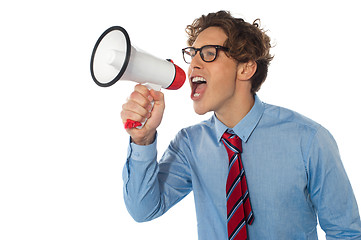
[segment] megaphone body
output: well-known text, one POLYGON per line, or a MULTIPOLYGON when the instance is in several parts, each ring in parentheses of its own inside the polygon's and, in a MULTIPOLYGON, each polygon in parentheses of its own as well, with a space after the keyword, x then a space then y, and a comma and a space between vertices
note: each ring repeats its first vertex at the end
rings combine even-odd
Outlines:
MULTIPOLYGON (((113 26, 105 31, 99 38, 94 47, 91 58, 91 75, 96 84, 102 87, 108 87, 120 80, 126 80, 133 81, 138 83, 145 84, 149 87, 158 90, 161 88, 173 90, 179 89, 184 84, 186 76, 184 71, 170 60, 161 59, 142 51, 131 45, 129 36, 125 29, 119 26, 113 26)), ((128 125, 128 127, 132 127, 134 125, 128 125)), ((142 123, 140 127, 141 127, 145 124, 142 123)))

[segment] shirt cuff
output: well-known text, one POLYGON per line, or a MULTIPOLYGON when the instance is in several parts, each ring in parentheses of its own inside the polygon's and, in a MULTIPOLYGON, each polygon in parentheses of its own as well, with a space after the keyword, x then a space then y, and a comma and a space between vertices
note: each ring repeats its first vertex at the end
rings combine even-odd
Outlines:
POLYGON ((156 133, 155 139, 153 143, 148 145, 138 145, 130 141, 128 148, 128 151, 127 158, 136 161, 142 161, 146 162, 147 161, 153 161, 157 153, 156 147, 157 145, 157 135, 156 133))

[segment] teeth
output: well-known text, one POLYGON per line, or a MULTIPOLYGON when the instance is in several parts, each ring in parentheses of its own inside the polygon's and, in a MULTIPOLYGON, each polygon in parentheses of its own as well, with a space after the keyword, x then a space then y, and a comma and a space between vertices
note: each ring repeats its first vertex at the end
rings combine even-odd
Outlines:
POLYGON ((206 80, 202 77, 194 77, 192 80, 193 83, 206 83, 206 80))
POLYGON ((197 97, 201 95, 198 93, 194 93, 194 95, 192 96, 197 97))

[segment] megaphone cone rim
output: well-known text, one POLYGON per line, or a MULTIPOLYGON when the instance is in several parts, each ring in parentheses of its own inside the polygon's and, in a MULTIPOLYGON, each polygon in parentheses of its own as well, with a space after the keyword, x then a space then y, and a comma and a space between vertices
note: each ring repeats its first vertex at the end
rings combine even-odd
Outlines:
POLYGON ((130 59, 131 51, 131 45, 129 36, 126 30, 123 28, 119 26, 114 26, 109 28, 100 36, 95 45, 92 52, 91 61, 90 65, 91 75, 93 79, 96 84, 102 87, 108 87, 112 85, 118 81, 121 78, 125 71, 128 65, 130 59), (98 81, 94 73, 93 65, 96 52, 99 45, 105 36, 109 33, 116 30, 120 31, 124 34, 126 41, 127 46, 126 49, 126 54, 123 66, 117 75, 114 79, 107 83, 102 83, 98 81))

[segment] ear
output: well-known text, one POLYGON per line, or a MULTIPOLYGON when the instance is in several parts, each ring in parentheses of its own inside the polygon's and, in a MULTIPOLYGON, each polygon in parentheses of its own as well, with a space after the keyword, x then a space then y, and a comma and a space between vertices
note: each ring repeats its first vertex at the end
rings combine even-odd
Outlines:
POLYGON ((251 60, 245 63, 239 63, 237 67, 237 79, 242 81, 246 81, 250 79, 255 73, 257 69, 257 64, 255 61, 251 60))

